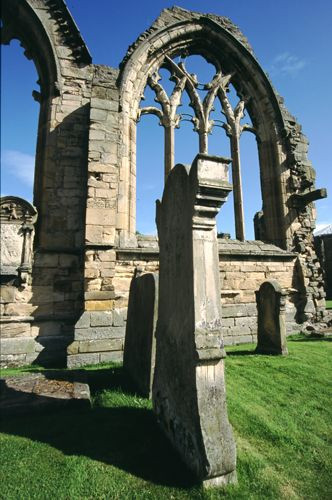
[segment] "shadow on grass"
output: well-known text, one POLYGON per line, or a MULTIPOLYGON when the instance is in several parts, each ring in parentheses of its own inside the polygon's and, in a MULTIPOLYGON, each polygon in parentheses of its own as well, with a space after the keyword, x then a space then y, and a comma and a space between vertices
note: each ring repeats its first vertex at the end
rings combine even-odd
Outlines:
POLYGON ((256 350, 239 350, 237 351, 226 351, 227 355, 227 357, 230 356, 241 356, 254 355, 258 355, 260 354, 254 351, 256 350))
MULTIPOLYGON (((28 438, 36 442, 46 443, 67 455, 84 456, 118 468, 143 479, 159 485, 185 488, 194 486, 198 483, 182 462, 158 427, 151 409, 129 407, 129 405, 116 407, 95 407, 90 410, 83 409, 63 411, 54 411, 50 414, 11 417, 1 422, 2 432, 12 435, 28 438)), ((117 368, 93 370, 89 371, 81 370, 75 371, 75 381, 88 381, 92 394, 97 395, 105 389, 119 389, 123 391, 132 391, 131 385, 123 372, 122 367, 117 368)), ((55 380, 58 374, 56 370, 43 371, 43 375, 55 380)))
POLYGON ((324 341, 330 342, 332 341, 332 337, 313 336, 309 337, 303 337, 295 339, 292 339, 291 342, 303 342, 324 341))

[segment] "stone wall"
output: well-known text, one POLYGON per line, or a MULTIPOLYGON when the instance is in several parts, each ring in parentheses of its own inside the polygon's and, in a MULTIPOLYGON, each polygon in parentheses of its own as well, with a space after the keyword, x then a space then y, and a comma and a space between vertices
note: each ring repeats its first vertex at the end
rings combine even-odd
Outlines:
POLYGON ((81 295, 82 285, 80 256, 63 253, 35 253, 31 284, 24 286, 19 282, 15 281, 1 286, 1 362, 2 366, 11 365, 21 365, 34 363, 47 365, 57 363, 62 364, 66 363, 66 348, 74 336, 75 312, 81 309, 81 295))
POLYGON ((257 310, 255 293, 266 279, 274 278, 278 281, 284 290, 288 293, 286 306, 287 316, 287 330, 288 334, 299 331, 300 325, 296 321, 298 314, 294 301, 298 294, 298 285, 296 281, 296 254, 284 251, 273 245, 265 244, 259 241, 252 241, 242 242, 231 240, 221 240, 219 244, 219 257, 221 288, 222 316, 222 326, 225 345, 247 342, 257 342, 257 310))
MULTIPOLYGON (((222 332, 224 336, 225 346, 247 342, 256 342, 257 334, 257 311, 255 293, 266 279, 275 278, 288 293, 286 305, 287 334, 299 331, 301 325, 298 321, 299 311, 296 307, 299 287, 296 270, 296 254, 285 251, 275 246, 256 241, 240 242, 236 240, 219 240, 219 255, 222 313, 222 332)), ((130 284, 136 268, 142 273, 159 271, 159 250, 156 236, 138 236, 138 246, 134 248, 118 248, 114 250, 114 263, 112 284, 114 288, 108 311, 90 311, 83 314, 76 326, 75 342, 68 347, 68 366, 75 366, 109 360, 122 360, 122 352, 130 284)), ((94 259, 93 264, 96 272, 101 273, 104 262, 94 259)))

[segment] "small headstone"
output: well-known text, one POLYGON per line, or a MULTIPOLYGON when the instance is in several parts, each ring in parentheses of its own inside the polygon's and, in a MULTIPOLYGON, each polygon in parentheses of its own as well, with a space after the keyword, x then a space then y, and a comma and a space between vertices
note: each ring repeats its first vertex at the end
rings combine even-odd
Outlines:
POLYGON ((206 486, 218 486, 236 481, 236 451, 234 438, 227 414, 224 367, 225 355, 221 330, 221 313, 218 248, 215 218, 231 189, 227 176, 227 160, 200 154, 196 158, 191 168, 180 165, 175 166, 168 176, 161 203, 157 201, 157 222, 160 250, 159 293, 159 307, 156 339, 157 343, 155 373, 153 387, 153 407, 161 427, 187 465, 206 486))
POLYGON ((285 307, 286 297, 279 283, 275 280, 266 280, 260 287, 259 291, 256 292, 256 300, 258 312, 258 329, 257 338, 258 342, 256 352, 267 354, 277 354, 288 355, 286 340, 286 328, 285 307))
POLYGON ((124 352, 123 365, 125 369, 141 394, 146 397, 151 397, 155 360, 155 333, 158 311, 158 273, 147 273, 140 276, 135 275, 131 282, 129 297, 124 352))

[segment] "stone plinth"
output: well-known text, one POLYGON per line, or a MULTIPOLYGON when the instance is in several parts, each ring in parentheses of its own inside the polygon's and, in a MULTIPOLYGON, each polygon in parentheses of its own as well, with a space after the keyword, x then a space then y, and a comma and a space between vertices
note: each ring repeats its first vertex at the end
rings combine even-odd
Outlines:
POLYGON ((148 273, 141 276, 134 276, 131 283, 129 297, 127 321, 123 363, 125 368, 141 394, 146 397, 151 397, 152 391, 152 386, 155 362, 155 335, 158 313, 158 273, 148 273))
POLYGON ((234 438, 227 414, 224 372, 224 361, 225 355, 221 330, 221 312, 218 261, 218 249, 215 218, 231 189, 227 179, 227 160, 198 154, 191 168, 178 164, 169 174, 161 203, 157 201, 157 221, 160 249, 159 294, 159 311, 156 337, 157 341, 155 373, 153 388, 153 407, 160 425, 189 468, 208 486, 226 484, 236 480, 236 454, 234 438))
POLYGON ((256 294, 256 298, 258 313, 258 332, 257 336, 258 342, 256 352, 268 354, 280 354, 287 355, 288 353, 286 342, 285 295, 277 280, 268 280, 261 285, 259 290, 256 294))

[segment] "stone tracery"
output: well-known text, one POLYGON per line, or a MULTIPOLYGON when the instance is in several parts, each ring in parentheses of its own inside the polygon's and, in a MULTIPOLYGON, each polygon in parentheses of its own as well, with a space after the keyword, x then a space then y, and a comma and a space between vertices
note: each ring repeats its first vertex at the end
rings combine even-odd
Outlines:
POLYGON ((194 126, 194 130, 199 134, 199 153, 208 154, 208 137, 214 126, 218 126, 215 120, 210 119, 210 115, 217 97, 220 101, 223 114, 226 120, 220 122, 230 140, 230 149, 232 161, 232 173, 234 193, 234 203, 236 238, 244 242, 245 237, 240 154, 240 137, 245 130, 256 134, 256 130, 252 125, 245 123, 240 123, 245 113, 245 107, 250 97, 240 98, 237 105, 233 108, 227 95, 233 74, 224 74, 217 63, 218 69, 211 81, 205 84, 200 84, 196 74, 189 74, 183 60, 178 64, 167 54, 161 66, 167 68, 171 73, 170 79, 176 83, 170 97, 159 82, 161 78, 156 69, 153 74, 148 76, 147 84, 156 94, 155 101, 161 104, 161 109, 153 106, 149 106, 138 109, 138 120, 142 114, 152 114, 157 115, 165 131, 165 167, 165 181, 169 172, 174 166, 175 147, 174 134, 174 129, 179 128, 182 120, 186 119, 182 113, 177 114, 177 110, 181 103, 182 94, 186 91, 190 99, 190 104, 195 116, 188 115, 194 126), (206 92, 203 101, 198 92, 198 87, 206 92))

